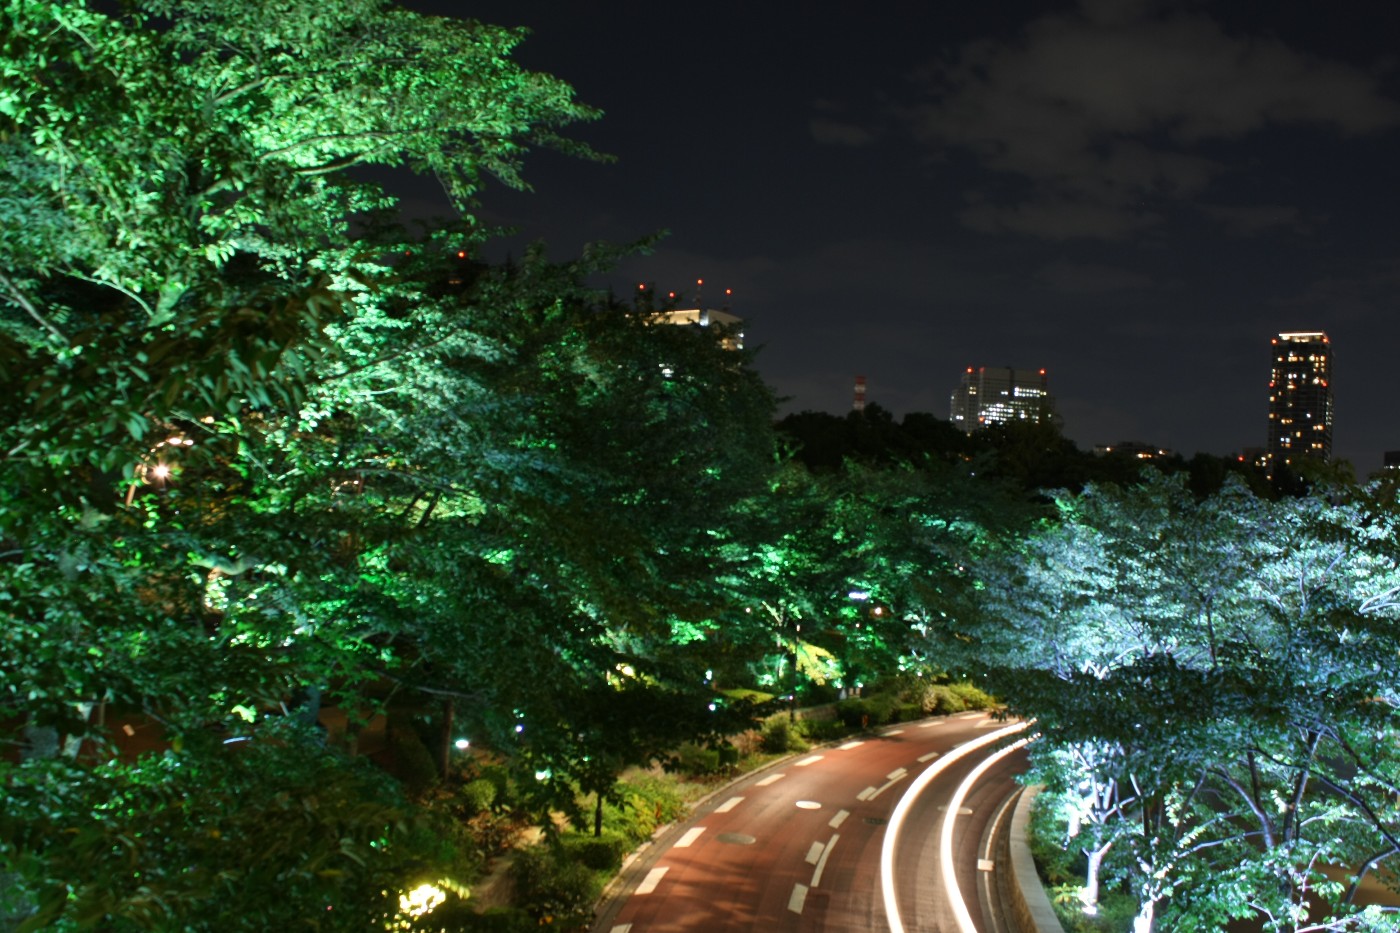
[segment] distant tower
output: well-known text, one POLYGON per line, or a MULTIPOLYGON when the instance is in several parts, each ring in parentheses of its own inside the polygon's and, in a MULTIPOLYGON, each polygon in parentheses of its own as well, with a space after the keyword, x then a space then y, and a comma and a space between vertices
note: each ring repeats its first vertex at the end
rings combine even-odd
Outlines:
POLYGON ((1295 464, 1305 458, 1324 460, 1330 458, 1332 449, 1333 404, 1331 387, 1332 353, 1329 339, 1324 332, 1294 332, 1280 334, 1271 341, 1272 363, 1269 387, 1269 418, 1266 456, 1270 475, 1281 465, 1295 464))
POLYGON ((866 378, 863 374, 855 376, 853 410, 856 412, 864 412, 866 401, 866 378))
POLYGON ((953 391, 950 404, 952 423, 968 434, 991 425, 1019 421, 1039 422, 1051 420, 1054 402, 1048 393, 1046 369, 1016 369, 1005 367, 969 367, 962 375, 960 383, 953 391))

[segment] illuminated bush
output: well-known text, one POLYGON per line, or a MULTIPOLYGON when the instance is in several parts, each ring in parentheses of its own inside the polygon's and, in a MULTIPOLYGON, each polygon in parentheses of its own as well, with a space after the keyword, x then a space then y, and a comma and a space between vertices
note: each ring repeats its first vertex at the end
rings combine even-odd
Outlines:
POLYGON ((584 835, 572 833, 562 836, 560 840, 564 856, 597 871, 615 871, 621 864, 624 857, 633 847, 632 841, 617 832, 606 832, 601 836, 584 835))

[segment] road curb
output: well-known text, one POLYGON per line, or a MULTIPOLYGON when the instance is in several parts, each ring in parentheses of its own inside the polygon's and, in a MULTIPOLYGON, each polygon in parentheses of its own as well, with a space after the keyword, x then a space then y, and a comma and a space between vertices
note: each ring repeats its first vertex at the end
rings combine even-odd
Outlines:
POLYGON ((1026 787, 1020 796, 1013 814, 1009 835, 1011 870, 1013 878, 1011 905, 1018 928, 1027 933, 1065 933, 1057 917, 1041 882, 1031 854, 1027 837, 1032 802, 1043 787, 1036 785, 1026 787))

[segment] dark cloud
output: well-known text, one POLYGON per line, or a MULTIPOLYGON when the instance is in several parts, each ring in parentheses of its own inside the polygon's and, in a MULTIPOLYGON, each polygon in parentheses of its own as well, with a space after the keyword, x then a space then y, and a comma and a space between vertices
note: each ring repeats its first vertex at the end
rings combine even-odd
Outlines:
POLYGON ((1135 231, 1155 225, 1162 217, 1149 211, 1138 212, 1124 205, 1107 204, 1081 197, 1051 192, 1037 195, 1012 205, 997 205, 976 198, 958 215, 965 225, 974 230, 986 233, 1013 232, 1054 240, 1089 238, 1110 240, 1122 238, 1135 231))
POLYGON ((1152 277, 1126 269, 1098 263, 1079 263, 1063 261, 1057 261, 1044 265, 1036 276, 1038 280, 1053 290, 1075 294, 1098 294, 1151 287, 1155 283, 1152 277))
POLYGON ((1303 220, 1301 212, 1296 206, 1278 205, 1259 205, 1233 206, 1204 204, 1199 209, 1205 214, 1220 223, 1228 233, 1239 236, 1255 236, 1281 229, 1297 233, 1308 233, 1312 227, 1303 220))
POLYGON ((820 143, 842 146, 857 147, 868 145, 876 140, 875 134, 868 129, 856 124, 817 116, 809 122, 809 129, 813 138, 820 143))
MULTIPOLYGON (((1001 185, 961 215, 965 224, 982 231, 1004 230, 1051 238, 1120 239, 1158 223, 1162 206, 1199 197, 1228 169, 1213 151, 1271 127, 1321 126, 1344 134, 1367 134, 1400 122, 1400 106, 1380 94, 1374 77, 1357 67, 1298 52, 1276 39, 1229 36, 1215 20, 1201 14, 1171 13, 1149 16, 1153 3, 1117 4, 1101 0, 1077 11, 1041 16, 1010 41, 979 40, 966 44, 955 58, 925 69, 917 79, 926 98, 900 114, 917 139, 942 151, 966 151, 998 175, 1001 185)), ((1262 208, 1252 216, 1243 208, 1227 208, 1208 214, 1242 231, 1289 223, 1262 208)))

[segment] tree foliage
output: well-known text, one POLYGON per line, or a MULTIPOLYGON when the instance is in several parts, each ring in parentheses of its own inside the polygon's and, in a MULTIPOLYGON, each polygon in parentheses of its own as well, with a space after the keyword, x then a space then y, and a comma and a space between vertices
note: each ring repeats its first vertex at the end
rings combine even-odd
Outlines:
POLYGON ((992 596, 1005 627, 988 626, 983 643, 1000 668, 998 683, 1015 710, 1039 719, 1041 771, 1062 795, 1071 832, 1093 867, 1131 883, 1143 906, 1140 928, 1159 920, 1170 929, 1215 929, 1231 918, 1258 917, 1272 930, 1367 929, 1380 908, 1362 909, 1355 900, 1359 881, 1397 853, 1396 758, 1385 749, 1396 740, 1394 656, 1400 649, 1395 500, 1382 489, 1333 488, 1300 498, 1262 501, 1236 482, 1201 500, 1189 491, 1185 477, 1150 476, 1133 488, 1098 487, 1059 500, 1061 518, 1006 559, 992 596))

